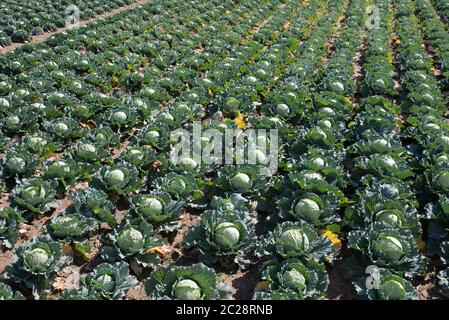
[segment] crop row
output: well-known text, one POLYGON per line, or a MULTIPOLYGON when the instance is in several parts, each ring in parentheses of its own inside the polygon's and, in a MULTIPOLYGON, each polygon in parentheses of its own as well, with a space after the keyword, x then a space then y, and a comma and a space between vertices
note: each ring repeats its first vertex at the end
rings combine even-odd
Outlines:
POLYGON ((31 40, 33 36, 57 30, 57 28, 61 28, 66 27, 68 23, 75 23, 82 20, 86 20, 110 11, 116 8, 131 4, 136 1, 132 0, 107 0, 85 1, 77 3, 73 1, 52 0, 40 1, 31 1, 23 0, 19 1, 5 0, 0 5, 0 46, 7 46, 15 42, 25 42, 31 40), (77 19, 72 22, 71 19, 77 19))
MULTIPOLYGON (((424 33, 420 28, 419 20, 413 12, 422 12, 424 4, 417 1, 418 7, 413 1, 405 1, 400 8, 400 13, 404 15, 411 13, 407 20, 404 16, 400 16, 401 27, 399 35, 402 39, 406 39, 402 68, 405 93, 403 101, 403 107, 410 114, 407 119, 408 129, 405 135, 410 139, 411 143, 410 149, 412 158, 412 162, 419 177, 415 188, 419 198, 421 208, 426 221, 425 225, 427 238, 425 249, 427 255, 434 256, 438 254, 441 261, 438 266, 439 273, 436 280, 438 285, 443 292, 447 293, 447 267, 447 261, 445 250, 447 235, 443 229, 448 220, 444 218, 444 195, 446 191, 445 182, 447 162, 446 157, 447 147, 446 140, 448 127, 445 117, 447 112, 444 99, 441 90, 445 88, 444 81, 440 82, 434 77, 435 71, 434 62, 424 49, 422 34, 427 35, 431 41, 435 41, 436 49, 443 45, 442 41, 432 40, 437 38, 430 37, 428 25, 423 27, 424 33)), ((445 64, 444 59, 444 54, 437 54, 437 58, 443 69, 445 64)), ((443 52, 444 47, 440 47, 443 52)))

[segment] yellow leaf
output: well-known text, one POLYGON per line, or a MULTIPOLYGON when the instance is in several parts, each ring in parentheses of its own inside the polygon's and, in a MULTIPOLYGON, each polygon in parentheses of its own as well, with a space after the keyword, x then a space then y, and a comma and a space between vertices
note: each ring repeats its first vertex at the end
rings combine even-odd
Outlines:
POLYGON ((292 22, 286 22, 283 26, 284 29, 290 28, 289 27, 291 23, 292 22))
POLYGON ((80 126, 84 128, 90 129, 94 128, 94 124, 89 122, 85 123, 81 122, 83 123, 80 123, 80 126))
POLYGON ((267 289, 270 284, 270 282, 265 280, 258 282, 255 289, 255 292, 261 291, 267 289))
POLYGON ((417 245, 418 249, 422 252, 425 252, 426 250, 426 246, 425 242, 420 238, 422 237, 418 237, 416 240, 417 245))
POLYGON ((81 254, 82 257, 85 262, 86 260, 86 262, 91 260, 91 255, 87 253, 83 252, 81 252, 78 250, 76 251, 80 254, 81 254))
POLYGON ((235 124, 240 128, 243 129, 247 128, 246 127, 246 123, 245 125, 244 117, 243 115, 239 113, 238 117, 234 119, 235 124))
POLYGON ((340 247, 341 245, 341 241, 338 237, 338 235, 329 230, 326 230, 323 234, 323 236, 329 238, 334 246, 340 247))
POLYGON ((153 150, 153 146, 149 145, 143 145, 144 148, 151 150, 153 150))
POLYGON ((393 63, 394 61, 394 56, 390 53, 388 53, 388 57, 387 58, 389 63, 393 63))
POLYGON ((146 250, 146 253, 155 253, 161 257, 163 257, 165 255, 165 251, 160 247, 152 247, 154 248, 150 248, 146 250))
POLYGON ((353 104, 353 102, 347 97, 345 97, 344 100, 347 105, 352 106, 353 104))

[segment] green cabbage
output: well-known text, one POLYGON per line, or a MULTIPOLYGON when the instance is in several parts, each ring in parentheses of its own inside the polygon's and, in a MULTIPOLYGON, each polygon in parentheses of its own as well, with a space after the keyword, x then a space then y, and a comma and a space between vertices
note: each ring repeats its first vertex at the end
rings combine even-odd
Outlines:
POLYGON ((174 288, 173 293, 174 291, 174 297, 179 300, 200 300, 201 298, 201 289, 198 284, 194 281, 189 279, 184 279, 180 281, 179 281, 174 288))
POLYGON ((319 219, 321 212, 320 206, 314 201, 306 198, 304 199, 299 200, 295 206, 294 211, 295 215, 308 221, 311 222, 317 221, 319 219))
POLYGON ((219 224, 218 224, 215 230, 215 239, 216 243, 225 248, 231 248, 240 242, 240 232, 238 228, 232 223, 228 222, 224 222, 219 224))

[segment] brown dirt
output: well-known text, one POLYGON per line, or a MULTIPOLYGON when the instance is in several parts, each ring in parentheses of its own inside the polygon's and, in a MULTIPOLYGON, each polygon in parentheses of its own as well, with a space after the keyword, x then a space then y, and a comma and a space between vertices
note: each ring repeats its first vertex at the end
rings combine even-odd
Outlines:
POLYGON ((0 274, 6 267, 6 266, 10 265, 12 260, 12 251, 7 251, 1 254, 0 255, 0 274))
POLYGON ((430 272, 432 273, 427 274, 425 278, 422 282, 422 283, 417 286, 416 285, 418 299, 421 300, 434 300, 441 299, 441 295, 440 295, 435 287, 435 280, 436 276, 435 272, 430 272))
MULTIPOLYGON (((274 14, 270 16, 265 20, 260 23, 257 24, 255 28, 253 28, 253 32, 256 33, 263 27, 273 18, 274 14)), ((280 4, 278 7, 279 10, 283 9, 286 5, 287 4, 280 4)))
POLYGON ((329 282, 328 290, 327 290, 325 298, 327 300, 352 300, 357 298, 357 295, 351 283, 348 282, 342 278, 341 267, 341 262, 337 262, 336 265, 328 268, 329 282))
POLYGON ((238 270, 234 275, 223 274, 220 279, 231 289, 232 293, 232 297, 238 300, 251 300, 254 294, 256 286, 258 282, 259 270, 257 265, 253 265, 249 270, 245 271, 238 270))
POLYGON ((358 48, 356 57, 355 58, 353 64, 354 73, 353 74, 354 78, 358 84, 364 77, 365 73, 364 69, 362 65, 363 59, 363 54, 365 50, 366 46, 367 38, 366 34, 362 37, 362 41, 358 48))
POLYGON ((0 209, 5 207, 8 206, 9 202, 8 200, 9 196, 9 193, 5 192, 0 195, 0 209))
POLYGON ((336 49, 334 45, 333 45, 340 35, 340 31, 339 31, 342 26, 342 22, 344 21, 343 16, 340 16, 334 26, 334 28, 332 36, 330 39, 326 40, 326 45, 328 46, 328 50, 327 54, 323 57, 321 58, 323 65, 327 64, 328 60, 335 50, 336 49))
POLYGON ((57 275, 52 285, 55 292, 61 292, 65 290, 77 289, 79 287, 80 271, 80 267, 74 265, 70 265, 61 270, 57 275))
MULTIPOLYGON (((78 27, 80 27, 100 19, 109 17, 121 12, 125 10, 132 9, 149 1, 147 0, 136 0, 133 4, 127 5, 114 9, 107 13, 102 14, 90 19, 81 21, 78 27)), ((31 41, 27 42, 26 43, 41 43, 43 42, 53 35, 67 31, 67 30, 71 28, 63 27, 51 32, 48 32, 41 35, 33 36, 31 41)), ((0 46, 0 53, 10 51, 15 49, 25 44, 25 43, 12 43, 14 44, 4 47, 0 46)))
POLYGON ((150 298, 146 295, 144 285, 145 284, 141 282, 138 286, 129 290, 126 295, 125 300, 150 300, 150 298))
POLYGON ((187 233, 190 227, 199 223, 200 219, 199 217, 186 211, 180 216, 180 222, 182 226, 173 239, 170 245, 168 239, 164 239, 165 244, 163 250, 165 251, 165 255, 163 261, 164 264, 168 264, 181 258, 184 260, 190 260, 190 255, 185 251, 183 247, 185 234, 187 233))

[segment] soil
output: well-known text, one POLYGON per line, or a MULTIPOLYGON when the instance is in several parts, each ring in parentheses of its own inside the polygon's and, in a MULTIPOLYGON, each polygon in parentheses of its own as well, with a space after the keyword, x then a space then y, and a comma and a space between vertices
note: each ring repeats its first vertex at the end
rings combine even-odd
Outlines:
POLYGON ((327 292, 325 298, 327 300, 348 300, 357 299, 357 295, 351 283, 348 282, 342 278, 341 274, 341 262, 337 262, 335 266, 328 268, 329 284, 327 292))

